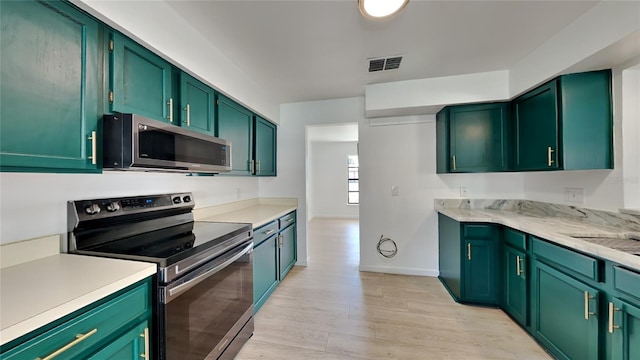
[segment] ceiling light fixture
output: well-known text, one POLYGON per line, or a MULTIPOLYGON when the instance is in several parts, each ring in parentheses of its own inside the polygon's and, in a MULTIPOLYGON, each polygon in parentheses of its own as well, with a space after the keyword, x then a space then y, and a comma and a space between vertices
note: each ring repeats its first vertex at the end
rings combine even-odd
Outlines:
POLYGON ((358 5, 359 9, 363 16, 372 19, 380 19, 388 17, 397 13, 404 8, 407 4, 409 0, 358 0, 358 5))

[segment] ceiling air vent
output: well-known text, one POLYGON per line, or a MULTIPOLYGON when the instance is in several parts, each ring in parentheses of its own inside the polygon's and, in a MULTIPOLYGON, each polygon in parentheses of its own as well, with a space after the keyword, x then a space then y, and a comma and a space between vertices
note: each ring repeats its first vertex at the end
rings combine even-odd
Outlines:
POLYGON ((402 56, 392 56, 394 57, 383 58, 369 59, 369 72, 374 72, 378 71, 398 69, 402 60, 402 56))

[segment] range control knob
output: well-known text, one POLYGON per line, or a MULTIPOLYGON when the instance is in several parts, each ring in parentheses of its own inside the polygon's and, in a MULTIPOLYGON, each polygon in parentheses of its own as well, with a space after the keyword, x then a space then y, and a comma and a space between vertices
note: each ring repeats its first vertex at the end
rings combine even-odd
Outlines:
POLYGON ((119 206, 118 202, 111 202, 106 206, 106 210, 110 212, 115 212, 119 210, 120 208, 120 204, 119 206))
POLYGON ((85 213, 87 213, 89 215, 94 215, 98 214, 101 210, 98 204, 94 203, 92 204, 91 204, 86 207, 85 208, 85 213))
POLYGON ((180 197, 178 196, 175 197, 174 196, 172 200, 174 204, 180 204, 182 201, 180 197))
POLYGON ((182 200, 186 203, 188 203, 192 201, 191 197, 187 195, 188 196, 184 196, 182 200))

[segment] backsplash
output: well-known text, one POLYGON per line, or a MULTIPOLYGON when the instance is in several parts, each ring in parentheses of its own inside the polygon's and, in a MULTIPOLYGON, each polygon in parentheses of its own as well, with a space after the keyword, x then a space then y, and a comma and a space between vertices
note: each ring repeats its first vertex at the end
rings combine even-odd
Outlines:
POLYGON ((513 211, 522 215, 537 217, 557 217, 570 219, 596 225, 601 225, 615 227, 632 231, 640 231, 640 215, 610 212, 606 211, 582 208, 571 206, 527 200, 479 199, 435 199, 433 204, 437 207, 488 210, 494 210, 513 211))

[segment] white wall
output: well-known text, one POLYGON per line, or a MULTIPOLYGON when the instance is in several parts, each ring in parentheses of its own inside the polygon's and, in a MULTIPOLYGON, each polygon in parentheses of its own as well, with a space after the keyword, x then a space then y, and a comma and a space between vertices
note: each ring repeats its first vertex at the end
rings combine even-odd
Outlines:
POLYGON ((347 178, 347 155, 357 155, 357 142, 339 142, 313 141, 309 147, 309 154, 307 186, 310 188, 308 200, 309 218, 320 217, 358 218, 359 206, 347 204, 348 183, 347 178))
POLYGON ((279 105, 268 90, 260 87, 214 46, 216 40, 206 38, 192 27, 187 19, 183 18, 164 1, 115 1, 93 0, 72 0, 76 5, 118 30, 140 42, 174 64, 178 65, 192 74, 269 119, 277 123, 279 119, 279 105))
POLYGON ((20 173, 0 173, 0 243, 6 243, 55 234, 66 234, 67 215, 65 202, 75 200, 188 191, 193 192, 196 207, 201 208, 259 196, 258 179, 249 177, 189 176, 181 174, 106 172, 102 174, 42 174, 20 173))
POLYGON ((640 209, 640 155, 640 114, 640 58, 636 64, 631 64, 629 68, 622 71, 622 116, 623 162, 624 208, 631 208, 640 209))

